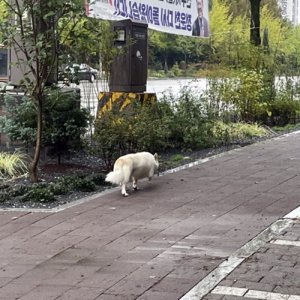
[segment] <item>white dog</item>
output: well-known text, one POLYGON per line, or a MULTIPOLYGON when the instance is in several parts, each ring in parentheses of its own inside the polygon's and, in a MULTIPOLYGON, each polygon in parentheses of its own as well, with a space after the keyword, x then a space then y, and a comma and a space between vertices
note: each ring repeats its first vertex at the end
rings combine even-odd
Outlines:
POLYGON ((133 154, 129 154, 119 157, 116 161, 114 165, 113 171, 107 174, 105 181, 122 186, 122 190, 121 191, 123 196, 128 196, 126 189, 126 184, 131 181, 133 182, 133 186, 134 190, 137 190, 137 180, 149 177, 149 181, 159 167, 158 156, 156 152, 153 156, 150 152, 140 152, 133 154))

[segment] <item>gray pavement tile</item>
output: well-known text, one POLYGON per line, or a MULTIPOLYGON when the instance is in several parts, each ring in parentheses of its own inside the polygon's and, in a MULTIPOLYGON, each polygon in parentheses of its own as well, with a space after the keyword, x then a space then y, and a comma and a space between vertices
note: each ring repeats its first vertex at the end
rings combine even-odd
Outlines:
POLYGON ((93 288, 75 287, 71 287, 70 289, 65 292, 60 296, 55 300, 92 300, 96 299, 99 295, 101 295, 103 291, 101 289, 97 288, 93 288))
POLYGON ((39 285, 31 290, 30 292, 19 298, 17 299, 20 300, 34 300, 39 299, 48 300, 52 300, 57 298, 63 294, 65 292, 70 289, 70 286, 61 286, 63 285, 58 286, 44 285, 39 285))

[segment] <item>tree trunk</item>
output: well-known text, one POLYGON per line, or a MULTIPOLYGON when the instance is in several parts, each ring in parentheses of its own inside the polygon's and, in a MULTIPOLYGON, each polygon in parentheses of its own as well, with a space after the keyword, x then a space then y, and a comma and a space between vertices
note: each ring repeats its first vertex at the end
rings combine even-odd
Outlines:
POLYGON ((255 46, 259 46, 261 45, 260 26, 260 4, 261 0, 250 0, 251 10, 251 15, 250 34, 250 40, 255 46))
POLYGON ((43 122, 42 109, 42 101, 43 96, 42 94, 38 94, 36 98, 37 98, 35 102, 37 103, 37 123, 36 142, 34 156, 29 169, 30 180, 33 182, 37 182, 38 180, 38 173, 37 169, 40 157, 42 140, 42 126, 43 122))

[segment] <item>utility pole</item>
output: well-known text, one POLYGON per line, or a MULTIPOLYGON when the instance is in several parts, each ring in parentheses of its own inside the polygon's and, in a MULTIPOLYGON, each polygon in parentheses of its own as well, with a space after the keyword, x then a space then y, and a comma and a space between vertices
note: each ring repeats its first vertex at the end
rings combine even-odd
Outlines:
POLYGON ((249 0, 250 2, 251 10, 251 14, 250 33, 250 40, 255 46, 259 46, 261 45, 260 26, 260 6, 261 0, 249 0))

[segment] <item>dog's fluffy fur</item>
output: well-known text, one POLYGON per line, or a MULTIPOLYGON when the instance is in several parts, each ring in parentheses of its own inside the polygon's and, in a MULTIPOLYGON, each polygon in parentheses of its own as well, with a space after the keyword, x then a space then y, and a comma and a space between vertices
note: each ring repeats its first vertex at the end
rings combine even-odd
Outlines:
POLYGON ((149 181, 157 170, 159 166, 158 157, 157 152, 153 155, 148 152, 141 152, 133 154, 129 154, 119 157, 116 161, 112 172, 108 173, 105 180, 114 184, 121 185, 122 189, 121 191, 123 196, 128 196, 126 189, 126 184, 132 180, 134 190, 137 190, 137 180, 149 177, 149 181))

